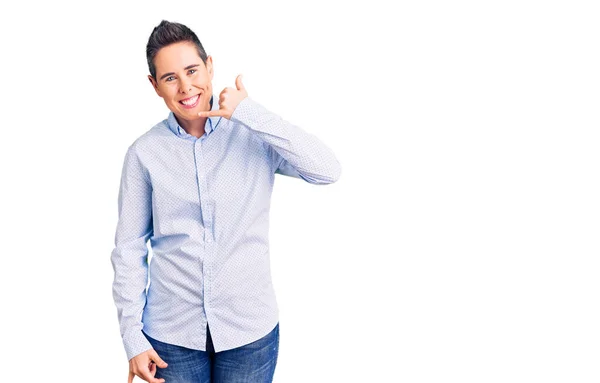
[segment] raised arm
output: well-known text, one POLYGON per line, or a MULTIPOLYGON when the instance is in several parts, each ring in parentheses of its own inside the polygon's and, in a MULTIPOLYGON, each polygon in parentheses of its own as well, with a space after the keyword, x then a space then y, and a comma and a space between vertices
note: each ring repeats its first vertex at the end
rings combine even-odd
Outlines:
POLYGON ((331 149, 315 136, 283 119, 278 115, 268 110, 253 99, 246 97, 237 106, 230 117, 232 121, 242 124, 258 136, 272 148, 273 152, 272 160, 276 173, 303 179, 311 184, 329 184, 337 181, 341 174, 341 166, 331 149))
POLYGON ((311 184, 329 184, 337 181, 341 174, 341 165, 331 150, 315 136, 290 123, 250 98, 246 89, 242 82, 242 75, 238 75, 235 81, 237 88, 226 87, 220 94, 218 110, 204 111, 198 113, 199 116, 206 117, 221 116, 242 125, 249 129, 270 146, 272 167, 276 173, 303 179, 311 184))
POLYGON ((115 238, 115 247, 111 254, 111 262, 114 270, 113 291, 113 296, 117 311, 121 335, 128 360, 152 347, 141 331, 143 327, 141 317, 146 301, 146 288, 148 280, 148 251, 146 244, 153 232, 151 197, 152 188, 148 177, 137 156, 134 144, 128 148, 123 165, 118 198, 118 220, 115 238))

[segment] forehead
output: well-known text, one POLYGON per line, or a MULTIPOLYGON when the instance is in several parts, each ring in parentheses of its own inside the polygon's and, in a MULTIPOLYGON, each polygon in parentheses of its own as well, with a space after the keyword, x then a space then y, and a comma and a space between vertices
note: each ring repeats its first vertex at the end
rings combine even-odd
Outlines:
POLYGON ((203 65, 203 63, 194 44, 187 42, 180 42, 178 43, 174 43, 161 48, 157 53, 155 57, 154 62, 158 74, 159 73, 177 71, 181 70, 187 66, 193 64, 198 64, 203 65))

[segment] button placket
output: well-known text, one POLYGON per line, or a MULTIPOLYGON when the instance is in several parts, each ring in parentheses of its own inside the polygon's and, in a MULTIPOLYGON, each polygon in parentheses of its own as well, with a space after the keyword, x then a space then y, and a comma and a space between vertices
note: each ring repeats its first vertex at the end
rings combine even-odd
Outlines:
POLYGON ((196 162, 198 175, 198 184, 199 184, 201 211, 204 229, 204 236, 205 244, 212 242, 212 222, 211 218, 212 214, 209 201, 207 181, 204 167, 203 154, 201 149, 205 136, 204 136, 197 140, 196 139, 195 148, 195 154, 197 158, 196 162))

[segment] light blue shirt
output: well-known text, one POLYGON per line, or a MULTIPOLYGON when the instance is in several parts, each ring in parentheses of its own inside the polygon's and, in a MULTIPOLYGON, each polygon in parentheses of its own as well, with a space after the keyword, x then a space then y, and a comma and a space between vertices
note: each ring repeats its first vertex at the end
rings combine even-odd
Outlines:
MULTIPOLYGON (((140 136, 129 146, 124 159, 118 197, 118 220, 111 260, 114 272, 113 293, 122 338, 128 360, 152 347, 141 331, 160 341, 206 352, 208 322, 215 352, 219 352, 248 344, 268 334, 279 321, 279 312, 271 277, 269 243, 269 221, 270 199, 276 173, 301 179, 317 186, 337 181, 341 173, 341 166, 332 151, 314 135, 284 120, 247 96, 236 108, 230 120, 219 117, 207 117, 204 134, 199 138, 189 134, 179 125, 173 113, 140 136), (152 258, 149 263, 148 239, 152 249, 152 258)), ((211 96, 211 110, 219 110, 218 96, 211 96)))

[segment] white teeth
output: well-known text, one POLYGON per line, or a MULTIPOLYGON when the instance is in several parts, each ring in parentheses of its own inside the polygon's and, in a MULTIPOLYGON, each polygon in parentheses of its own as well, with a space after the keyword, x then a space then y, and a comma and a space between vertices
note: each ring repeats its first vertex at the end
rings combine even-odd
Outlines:
POLYGON ((181 102, 186 105, 193 105, 197 100, 199 96, 200 95, 196 95, 196 96, 188 100, 182 101, 181 102))

